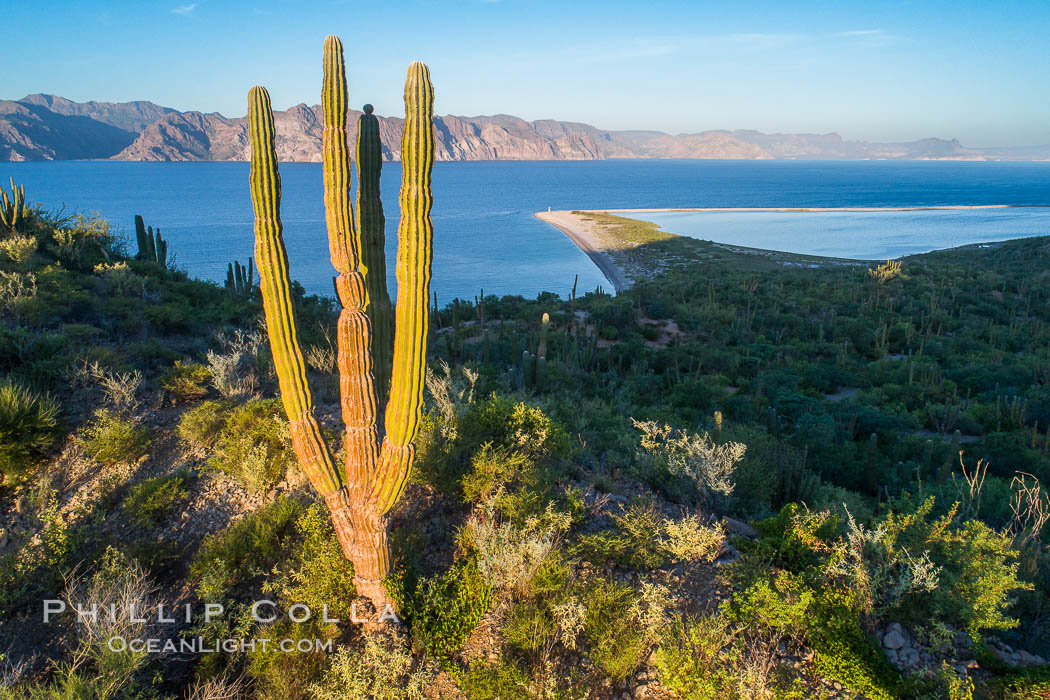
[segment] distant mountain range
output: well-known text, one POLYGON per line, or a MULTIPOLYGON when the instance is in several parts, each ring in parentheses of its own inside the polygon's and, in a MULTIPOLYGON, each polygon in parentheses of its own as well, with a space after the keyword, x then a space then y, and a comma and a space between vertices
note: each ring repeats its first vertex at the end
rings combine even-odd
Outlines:
MULTIPOLYGON (((750 130, 717 131, 672 135, 656 131, 606 131, 586 124, 548 120, 527 121, 508 115, 468 117, 448 116, 436 117, 437 160, 593 160, 616 158, 903 160, 1050 160, 1050 145, 1009 148, 967 148, 954 139, 930 138, 901 144, 843 140, 839 134, 766 134, 750 130)), ((142 101, 124 103, 92 102, 78 103, 54 95, 35 94, 16 101, 0 100, 0 161, 99 159, 146 161, 245 161, 250 156, 245 118, 228 118, 218 113, 184 112, 142 101)), ((302 104, 275 114, 278 156, 285 161, 319 161, 322 135, 321 107, 302 104)), ((403 119, 381 116, 380 129, 385 158, 398 160, 403 119)), ((351 139, 356 138, 357 111, 349 118, 351 139)))

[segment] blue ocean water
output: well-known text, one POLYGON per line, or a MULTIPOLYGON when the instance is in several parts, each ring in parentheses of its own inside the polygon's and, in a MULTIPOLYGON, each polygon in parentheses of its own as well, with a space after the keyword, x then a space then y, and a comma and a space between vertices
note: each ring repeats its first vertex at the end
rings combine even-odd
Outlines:
MULTIPOLYGON (((572 162, 481 162, 437 163, 434 168, 435 224, 434 288, 442 304, 456 297, 471 299, 484 287, 485 293, 535 295, 544 290, 566 295, 578 273, 581 292, 607 283, 585 255, 557 230, 533 217, 534 212, 551 209, 702 207, 891 207, 989 204, 1050 205, 1050 163, 864 162, 633 160, 572 162)), ((247 163, 66 162, 0 164, 0 183, 11 176, 26 186, 28 198, 54 209, 99 213, 127 234, 137 213, 162 230, 182 267, 195 276, 222 281, 229 261, 244 260, 253 253, 252 210, 247 187, 247 163)), ((702 232, 671 216, 668 231, 795 252, 819 252, 806 246, 830 238, 837 246, 823 254, 875 258, 892 257, 885 241, 914 250, 948 247, 962 243, 1050 233, 1047 212, 1035 209, 842 215, 797 214, 786 229, 773 215, 719 214, 705 220, 702 232)), ((311 293, 330 294, 331 276, 323 214, 320 164, 282 164, 284 222, 292 273, 311 293)), ((383 168, 383 191, 387 217, 388 258, 392 277, 400 167, 392 162, 383 168)))

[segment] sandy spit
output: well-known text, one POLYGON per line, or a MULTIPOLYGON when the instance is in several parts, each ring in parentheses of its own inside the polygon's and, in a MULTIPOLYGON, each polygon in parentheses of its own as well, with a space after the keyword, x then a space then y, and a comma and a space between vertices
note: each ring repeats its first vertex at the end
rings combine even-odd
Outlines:
POLYGON ((593 223, 584 220, 584 218, 570 211, 547 211, 534 214, 535 217, 556 227, 564 233, 592 260, 618 293, 630 287, 633 281, 626 276, 622 268, 615 264, 596 234, 593 223))

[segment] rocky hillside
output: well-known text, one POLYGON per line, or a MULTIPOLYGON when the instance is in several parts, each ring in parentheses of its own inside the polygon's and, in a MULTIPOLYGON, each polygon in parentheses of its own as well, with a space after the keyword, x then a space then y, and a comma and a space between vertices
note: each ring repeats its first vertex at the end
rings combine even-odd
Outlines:
MULTIPOLYGON (((527 121, 508 115, 462 117, 450 115, 436 118, 438 160, 596 160, 614 158, 781 159, 1050 160, 1050 147, 972 149, 952 140, 933 138, 903 143, 879 143, 845 140, 838 134, 767 134, 751 130, 717 131, 672 135, 656 131, 605 131, 586 124, 548 120, 527 121)), ((123 103, 92 102, 78 103, 57 96, 37 94, 15 101, 0 101, 0 160, 112 159, 141 161, 248 160, 246 119, 228 118, 218 113, 183 112, 142 101, 123 103)), ((278 133, 278 153, 283 161, 320 161, 321 131, 320 106, 297 105, 275 115, 278 133)), ((380 117, 385 156, 391 161, 399 158, 401 119, 380 117)), ((351 138, 355 138, 356 112, 351 117, 351 138)))

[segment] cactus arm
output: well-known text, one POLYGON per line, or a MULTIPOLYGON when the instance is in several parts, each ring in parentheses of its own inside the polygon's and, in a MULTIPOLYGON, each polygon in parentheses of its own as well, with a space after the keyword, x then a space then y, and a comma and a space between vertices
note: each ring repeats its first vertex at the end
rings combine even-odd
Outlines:
POLYGON ((13 209, 12 204, 7 195, 6 191, 0 186, 0 210, 0 222, 7 228, 13 229, 13 209))
POLYGON ((324 78, 322 96, 324 124, 322 154, 326 215, 332 264, 337 271, 336 288, 342 308, 337 329, 337 359, 339 370, 343 421, 345 425, 346 483, 351 493, 364 490, 379 458, 379 440, 376 420, 377 406, 371 348, 371 325, 365 310, 366 300, 365 277, 361 269, 360 247, 356 235, 350 193, 351 168, 346 132, 347 89, 342 43, 336 36, 328 36, 324 45, 324 78))
POLYGON ((146 234, 144 221, 141 215, 136 214, 134 220, 138 250, 136 257, 138 259, 143 259, 146 247, 145 238, 146 234))
POLYGON ((388 511, 398 499, 407 480, 413 456, 412 442, 417 433, 421 414, 429 315, 428 308, 432 256, 433 228, 430 213, 433 201, 431 176, 434 159, 433 112, 433 88, 427 67, 418 61, 409 67, 405 90, 406 117, 402 145, 402 183, 400 195, 401 216, 398 233, 398 250, 396 268, 397 292, 391 393, 385 416, 386 435, 383 445, 381 468, 372 486, 372 499, 382 513, 388 511))
POLYGON ((251 144, 250 188, 255 215, 255 257, 259 260, 260 284, 268 333, 282 401, 288 418, 292 444, 300 463, 311 482, 320 493, 326 496, 340 489, 340 478, 331 454, 322 438, 319 427, 312 413, 312 397, 307 383, 305 365, 298 340, 286 251, 283 240, 280 213, 281 185, 274 142, 275 132, 269 95, 265 89, 257 86, 250 89, 248 119, 251 144))
POLYGON ((387 285, 387 273, 385 251, 385 217, 381 200, 380 185, 382 165, 382 155, 379 124, 370 104, 365 104, 358 123, 356 150, 356 162, 358 177, 357 202, 357 228, 366 283, 367 313, 371 322, 373 337, 372 345, 376 388, 379 405, 383 405, 389 392, 393 328, 392 308, 387 285))

